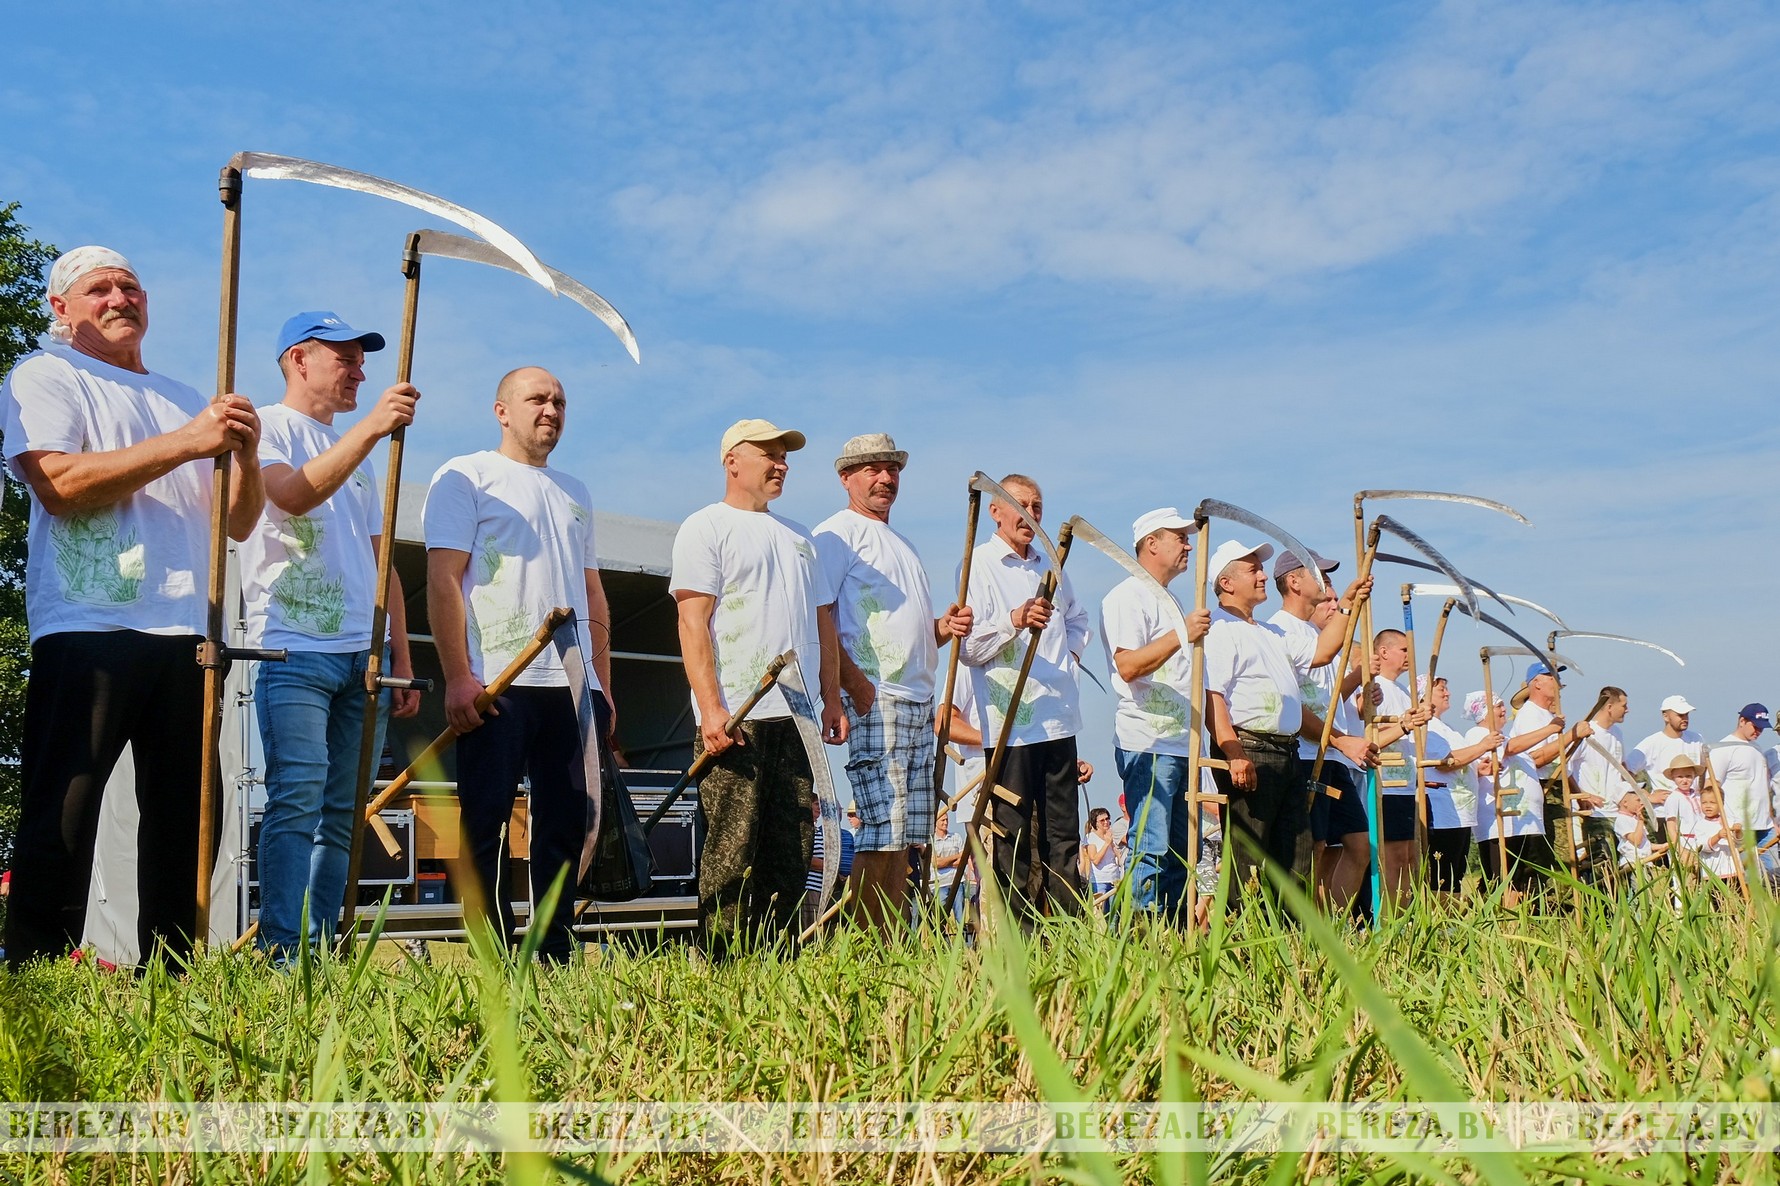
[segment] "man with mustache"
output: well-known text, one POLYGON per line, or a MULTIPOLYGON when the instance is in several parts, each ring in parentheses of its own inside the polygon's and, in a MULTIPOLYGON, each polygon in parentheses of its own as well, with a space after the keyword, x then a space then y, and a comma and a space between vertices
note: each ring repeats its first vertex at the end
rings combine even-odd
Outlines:
MULTIPOLYGON (((366 352, 384 349, 383 335, 355 330, 334 313, 316 310, 291 316, 280 332, 276 357, 286 385, 283 401, 262 408, 261 458, 268 509, 240 551, 248 646, 287 649, 287 662, 260 664, 253 697, 266 759, 266 808, 259 835, 261 907, 258 946, 280 962, 289 962, 301 943, 328 940, 341 907, 348 872, 382 515, 370 453, 383 438, 412 420, 419 392, 406 382, 386 389, 366 415, 344 431, 335 428, 336 416, 356 411, 366 352)), ((412 679, 402 582, 392 570, 389 604, 390 674, 412 679)), ((382 695, 374 751, 380 752, 387 715, 410 717, 419 709, 418 692, 404 690, 382 695)))
POLYGON ((841 700, 833 592, 807 529, 767 509, 783 492, 791 452, 805 447, 805 436, 759 418, 732 424, 722 437, 718 454, 725 476, 724 498, 689 515, 676 534, 670 587, 678 606, 681 649, 697 724, 694 758, 710 751, 715 761, 698 785, 708 828, 699 868, 700 927, 707 951, 717 956, 791 932, 797 922, 813 844, 813 773, 792 715, 794 690, 775 685, 759 702, 734 736, 725 729, 729 716, 749 697, 773 657, 795 648, 804 686, 818 682, 822 737, 831 746, 846 741, 850 728, 841 700))
POLYGON ((50 271, 47 296, 54 318, 50 343, 20 361, 3 384, 5 460, 31 491, 26 598, 32 653, 23 744, 23 797, 5 951, 13 966, 65 953, 82 936, 103 790, 125 744, 132 748, 138 805, 140 951, 146 960, 160 947, 179 957, 192 948, 197 861, 204 673, 194 659, 205 628, 213 458, 232 453, 235 469, 225 526, 235 540, 245 539, 262 511, 258 417, 247 398, 230 393, 209 401, 191 387, 145 368, 142 350, 148 319, 148 298, 130 261, 108 248, 87 245, 60 256, 50 271))
MULTIPOLYGON (((997 534, 974 550, 967 601, 977 614, 961 655, 971 678, 971 695, 990 766, 1006 715, 1014 717, 999 784, 1017 796, 1018 806, 991 793, 988 804, 994 828, 993 873, 1010 900, 1025 909, 1080 914, 1083 907, 1079 854, 1082 832, 1077 787, 1091 775, 1091 768, 1078 759, 1077 736, 1081 726, 1078 679, 1082 651, 1091 637, 1088 611, 1077 597, 1066 573, 1050 599, 1037 596, 1049 562, 1034 544, 1035 534, 1015 508, 996 498, 989 507, 997 534), (1029 629, 1038 628, 1037 648, 1020 704, 1010 704, 1029 629)), ((1035 522, 1042 522, 1043 498, 1037 482, 1023 474, 1009 474, 999 483, 1035 522)))
POLYGON ((553 916, 530 924, 546 928, 538 953, 546 962, 566 962, 574 949, 571 925, 588 815, 584 732, 573 689, 584 682, 591 696, 602 779, 617 778, 608 742, 612 729, 609 608, 597 565, 591 501, 584 483, 548 464, 566 427, 566 394, 557 378, 534 365, 509 372, 498 384, 493 410, 502 430, 499 448, 451 459, 434 474, 422 513, 427 550, 429 620, 445 681, 446 723, 461 735, 456 748, 461 823, 479 883, 482 920, 512 942, 514 921, 507 875, 506 834, 520 778, 529 777, 529 865, 533 908, 540 910, 554 882, 563 879, 553 916), (559 605, 573 607, 578 644, 573 650, 547 646, 483 715, 474 702, 559 605), (573 677, 564 660, 580 664, 573 677))
POLYGON ((817 527, 814 537, 825 575, 835 594, 842 698, 849 721, 847 772, 862 823, 850 882, 856 918, 866 918, 885 936, 905 921, 909 847, 927 847, 934 833, 934 688, 940 643, 970 634, 970 609, 954 605, 942 617, 934 617, 927 575, 912 544, 888 524, 908 455, 885 433, 850 438, 834 463, 849 504, 817 527))

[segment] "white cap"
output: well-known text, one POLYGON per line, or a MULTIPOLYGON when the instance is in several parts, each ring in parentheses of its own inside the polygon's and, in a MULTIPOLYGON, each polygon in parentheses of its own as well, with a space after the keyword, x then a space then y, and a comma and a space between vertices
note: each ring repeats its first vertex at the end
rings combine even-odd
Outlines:
POLYGON ((1696 708, 1682 696, 1674 695, 1663 700, 1660 707, 1664 711, 1670 711, 1684 715, 1691 714, 1696 708))
POLYGON ((1186 529, 1189 534, 1197 533, 1198 525, 1191 520, 1183 517, 1176 507, 1170 506, 1155 509, 1145 513, 1135 520, 1132 527, 1134 547, 1144 539, 1156 531, 1186 529))
POLYGON ((1273 555, 1274 549, 1271 544, 1248 545, 1232 538, 1220 544, 1209 557, 1208 566, 1210 578, 1214 583, 1227 565, 1234 561, 1252 556, 1256 558, 1257 562, 1263 564, 1273 555))

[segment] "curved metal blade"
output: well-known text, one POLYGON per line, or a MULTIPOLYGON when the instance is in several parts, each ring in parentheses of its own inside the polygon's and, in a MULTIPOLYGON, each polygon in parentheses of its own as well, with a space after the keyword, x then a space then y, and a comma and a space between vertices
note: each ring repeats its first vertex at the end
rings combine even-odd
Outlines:
MULTIPOLYGON (((523 275, 530 275, 522 263, 491 243, 436 230, 422 230, 417 233, 420 254, 478 263, 501 268, 523 275)), ((640 363, 639 348, 634 334, 621 314, 604 298, 576 279, 556 269, 545 266, 545 271, 554 283, 556 292, 569 298, 594 314, 618 337, 634 361, 640 363)))
MULTIPOLYGON (((1557 652, 1523 646, 1515 647, 1489 647, 1481 648, 1488 658, 1507 656, 1521 656, 1540 659, 1549 662, 1554 661, 1559 665, 1580 675, 1587 673, 1571 659, 1557 652)), ((1528 640, 1506 630, 1499 622, 1490 621, 1485 623, 1495 627, 1524 643, 1528 640)))
MULTIPOLYGON (((1529 600, 1511 595, 1496 593, 1472 579, 1471 583, 1476 588, 1484 592, 1499 603, 1517 605, 1531 609, 1562 627, 1568 628, 1566 622, 1553 612, 1529 600)), ((1462 597, 1463 593, 1457 586, 1440 584, 1418 584, 1411 585, 1412 594, 1453 597, 1462 597)), ((1375 558, 1381 560, 1387 559, 1382 554, 1375 558)))
POLYGON ((1374 520, 1374 528, 1391 533, 1420 552, 1461 589, 1464 602, 1474 616, 1479 612, 1474 585, 1465 577, 1436 549, 1424 539, 1389 516, 1379 515, 1374 520))
POLYGON ((1171 593, 1128 552, 1080 516, 1073 516, 1068 522, 1076 539, 1085 541, 1111 559, 1133 577, 1148 585, 1171 610, 1170 621, 1177 635, 1183 654, 1191 650, 1185 612, 1171 593))
POLYGON ((1609 633, 1573 631, 1566 628, 1552 633, 1552 640, 1561 637, 1609 640, 1641 646, 1658 651, 1672 659, 1679 665, 1685 667, 1685 661, 1672 650, 1649 641, 1622 635, 1609 633))
POLYGON ((1570 660, 1549 648, 1539 648, 1536 643, 1489 614, 1479 611, 1474 613, 1461 603, 1454 607, 1459 611, 1513 639, 1521 644, 1531 657, 1553 658, 1560 664, 1580 674, 1586 674, 1581 668, 1570 660))
POLYGON ((360 192, 405 204, 454 223, 493 243, 519 263, 527 275, 554 294, 558 291, 546 268, 516 237, 492 221, 464 207, 418 189, 358 171, 295 157, 267 153, 241 152, 232 157, 229 165, 248 177, 270 180, 292 180, 360 192))
MULTIPOLYGON (((791 661, 783 668, 778 681, 781 687, 796 692, 795 696, 787 697, 796 729, 804 748, 811 770, 813 792, 820 809, 820 824, 823 834, 824 852, 840 852, 841 807, 831 773, 815 707, 815 697, 810 694, 800 664, 793 650, 791 661)), ((825 909, 837 890, 833 870, 838 870, 839 861, 825 861, 820 878, 819 903, 825 909)))
MULTIPOLYGON (((1269 537, 1298 556, 1306 570, 1314 574, 1319 589, 1327 589, 1327 581, 1312 551, 1294 536, 1265 518, 1238 506, 1213 499, 1201 500, 1194 514, 1194 519, 1216 519, 1244 524, 1269 537)), ((1217 574, 1212 574, 1214 582, 1217 574)))
MULTIPOLYGON (((1374 556, 1375 563, 1384 563, 1414 568, 1425 571, 1444 574, 1444 570, 1431 563, 1413 558, 1381 551, 1374 556)), ((1489 587, 1468 576, 1466 579, 1471 586, 1487 595, 1511 615, 1514 613, 1513 607, 1504 598, 1489 587)), ((1453 596, 1463 597, 1463 591, 1457 589, 1453 596)))
POLYGON ((1053 542, 1036 519, 998 483, 981 471, 976 471, 969 484, 969 488, 988 495, 1013 509, 1033 532, 1035 541, 1040 545, 1048 560, 1051 569, 1060 587, 1062 576, 1062 561, 1053 542))
POLYGON ((1368 490, 1358 492, 1355 496, 1356 502, 1403 499, 1448 502, 1475 506, 1503 514, 1516 520, 1523 525, 1531 526, 1530 520, 1513 508, 1498 501, 1477 496, 1447 492, 1404 490, 1368 490))

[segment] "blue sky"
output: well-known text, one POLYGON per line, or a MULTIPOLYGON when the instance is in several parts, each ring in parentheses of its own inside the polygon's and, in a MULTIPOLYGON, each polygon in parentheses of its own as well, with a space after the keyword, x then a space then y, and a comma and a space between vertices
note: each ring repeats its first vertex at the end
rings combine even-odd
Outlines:
MULTIPOLYGON (((242 148, 312 157, 396 178, 479 209, 616 303, 640 337, 640 368, 587 315, 516 278, 440 261, 428 270, 415 370, 426 399, 409 443, 412 474, 493 440, 485 408, 499 373, 535 361, 565 378, 574 417, 564 459, 607 509, 674 520, 720 494, 714 440, 731 419, 762 414, 811 434, 779 509, 812 524, 840 502, 828 462, 847 435, 886 429, 914 454, 896 516, 944 587, 956 562, 965 478, 975 469, 1039 476, 1053 523, 1080 512, 1116 536, 1142 509, 1218 496, 1269 515, 1326 552, 1351 547, 1351 493, 1366 486, 1474 491, 1518 505, 1535 529, 1462 508, 1402 506, 1399 515, 1481 579, 1552 606, 1578 627, 1650 636, 1689 658, 1684 671, 1645 651, 1577 642, 1574 712, 1606 681, 1633 692, 1632 740, 1654 725, 1661 696, 1686 693, 1708 738, 1724 735, 1745 700, 1774 701, 1773 399, 1780 247, 1780 98, 1772 82, 1780 15, 1762 4, 1184 5, 308 5, 299 10, 205 3, 95 11, 40 4, 11 14, 0 58, 0 193, 44 239, 117 245, 136 261, 154 298, 149 364, 206 388, 214 371, 219 166, 242 148)), ((275 399, 272 336, 289 311, 322 306, 393 333, 401 309, 397 258, 413 213, 333 190, 251 181, 245 204, 240 390, 275 399)), ((1110 797, 1110 705, 1089 689, 1086 749, 1108 768, 1093 790, 1110 797)), ((1478 632, 1455 626, 1446 645, 1460 694, 1474 684, 1478 632)), ((1114 583, 1111 565, 1088 555, 1070 566, 1090 600, 1114 583)))

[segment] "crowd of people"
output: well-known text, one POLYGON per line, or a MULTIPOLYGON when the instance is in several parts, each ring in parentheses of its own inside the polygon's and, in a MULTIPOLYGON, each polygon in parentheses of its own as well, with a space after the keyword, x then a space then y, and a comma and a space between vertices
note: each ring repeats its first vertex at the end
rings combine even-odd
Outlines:
MULTIPOLYGON (((1192 562, 1197 523, 1168 506, 1137 516, 1128 538, 1136 570, 1092 611, 1035 536, 1046 508, 1036 479, 1009 473, 988 506, 994 532, 972 552, 960 602, 938 607, 917 549, 890 524, 909 454, 882 432, 853 436, 832 459, 842 507, 812 530, 774 513, 803 433, 747 418, 716 441, 722 496, 679 525, 670 581, 704 773, 697 790, 706 825, 698 882, 701 934, 712 952, 809 929, 806 886, 842 883, 846 920, 892 934, 930 898, 961 917, 989 877, 1017 912, 1078 913, 1129 895, 1130 909, 1177 919, 1229 869, 1233 903, 1266 884, 1267 867, 1297 871, 1332 911, 1381 911, 1418 893, 1459 893, 1474 850, 1510 896, 1533 891, 1555 866, 1601 880, 1669 858, 1719 878, 1744 878, 1772 835, 1780 749, 1759 750, 1769 712, 1751 703, 1722 742, 1704 744, 1680 696, 1662 703, 1663 728, 1631 747, 1619 737, 1629 704, 1614 687, 1572 725, 1558 710, 1560 671, 1535 662, 1507 702, 1467 696, 1468 730, 1448 723, 1449 683, 1416 676, 1402 632, 1379 629, 1337 670, 1371 581, 1329 586, 1338 562, 1232 537, 1209 556, 1208 608, 1185 612, 1167 588, 1192 562), (1080 672, 1096 634, 1111 672, 1120 814, 1082 808, 1080 672), (820 849, 822 744, 847 746, 845 797, 855 813, 832 877, 820 849), (994 767, 995 783, 948 804, 935 777, 957 762, 957 786, 994 767), (737 718, 773 658, 791 653, 796 667, 737 718), (1203 728, 1208 778, 1191 785, 1203 728), (942 681, 948 647, 962 671, 942 681)), ((260 664, 253 698, 266 756, 259 947, 276 961, 330 937, 344 905, 383 522, 372 450, 419 414, 421 392, 398 382, 357 412, 365 357, 386 341, 324 310, 293 315, 275 341, 284 398, 261 408, 236 393, 211 399, 143 364, 149 301, 134 266, 115 250, 83 246, 58 258, 47 279, 52 338, 5 377, 5 461, 31 493, 27 602, 32 652, 6 956, 13 963, 62 954, 80 941, 102 792, 126 744, 136 766, 141 951, 192 949, 204 681, 194 656, 204 633, 214 457, 234 463, 222 524, 238 545, 249 645, 287 650, 287 660, 260 664)), ((551 462, 567 428, 568 395, 553 374, 529 365, 504 375, 493 395, 490 449, 451 459, 432 476, 424 510, 427 606, 456 750, 470 917, 512 936, 505 830, 521 780, 529 786, 532 899, 586 871, 599 788, 615 784, 609 633, 587 486, 551 462), (575 621, 491 703, 484 694, 556 606, 570 606, 575 621)), ((417 711, 400 579, 393 580, 380 720, 417 711)), ((563 894, 538 947, 546 960, 570 956, 574 894, 563 894)))

